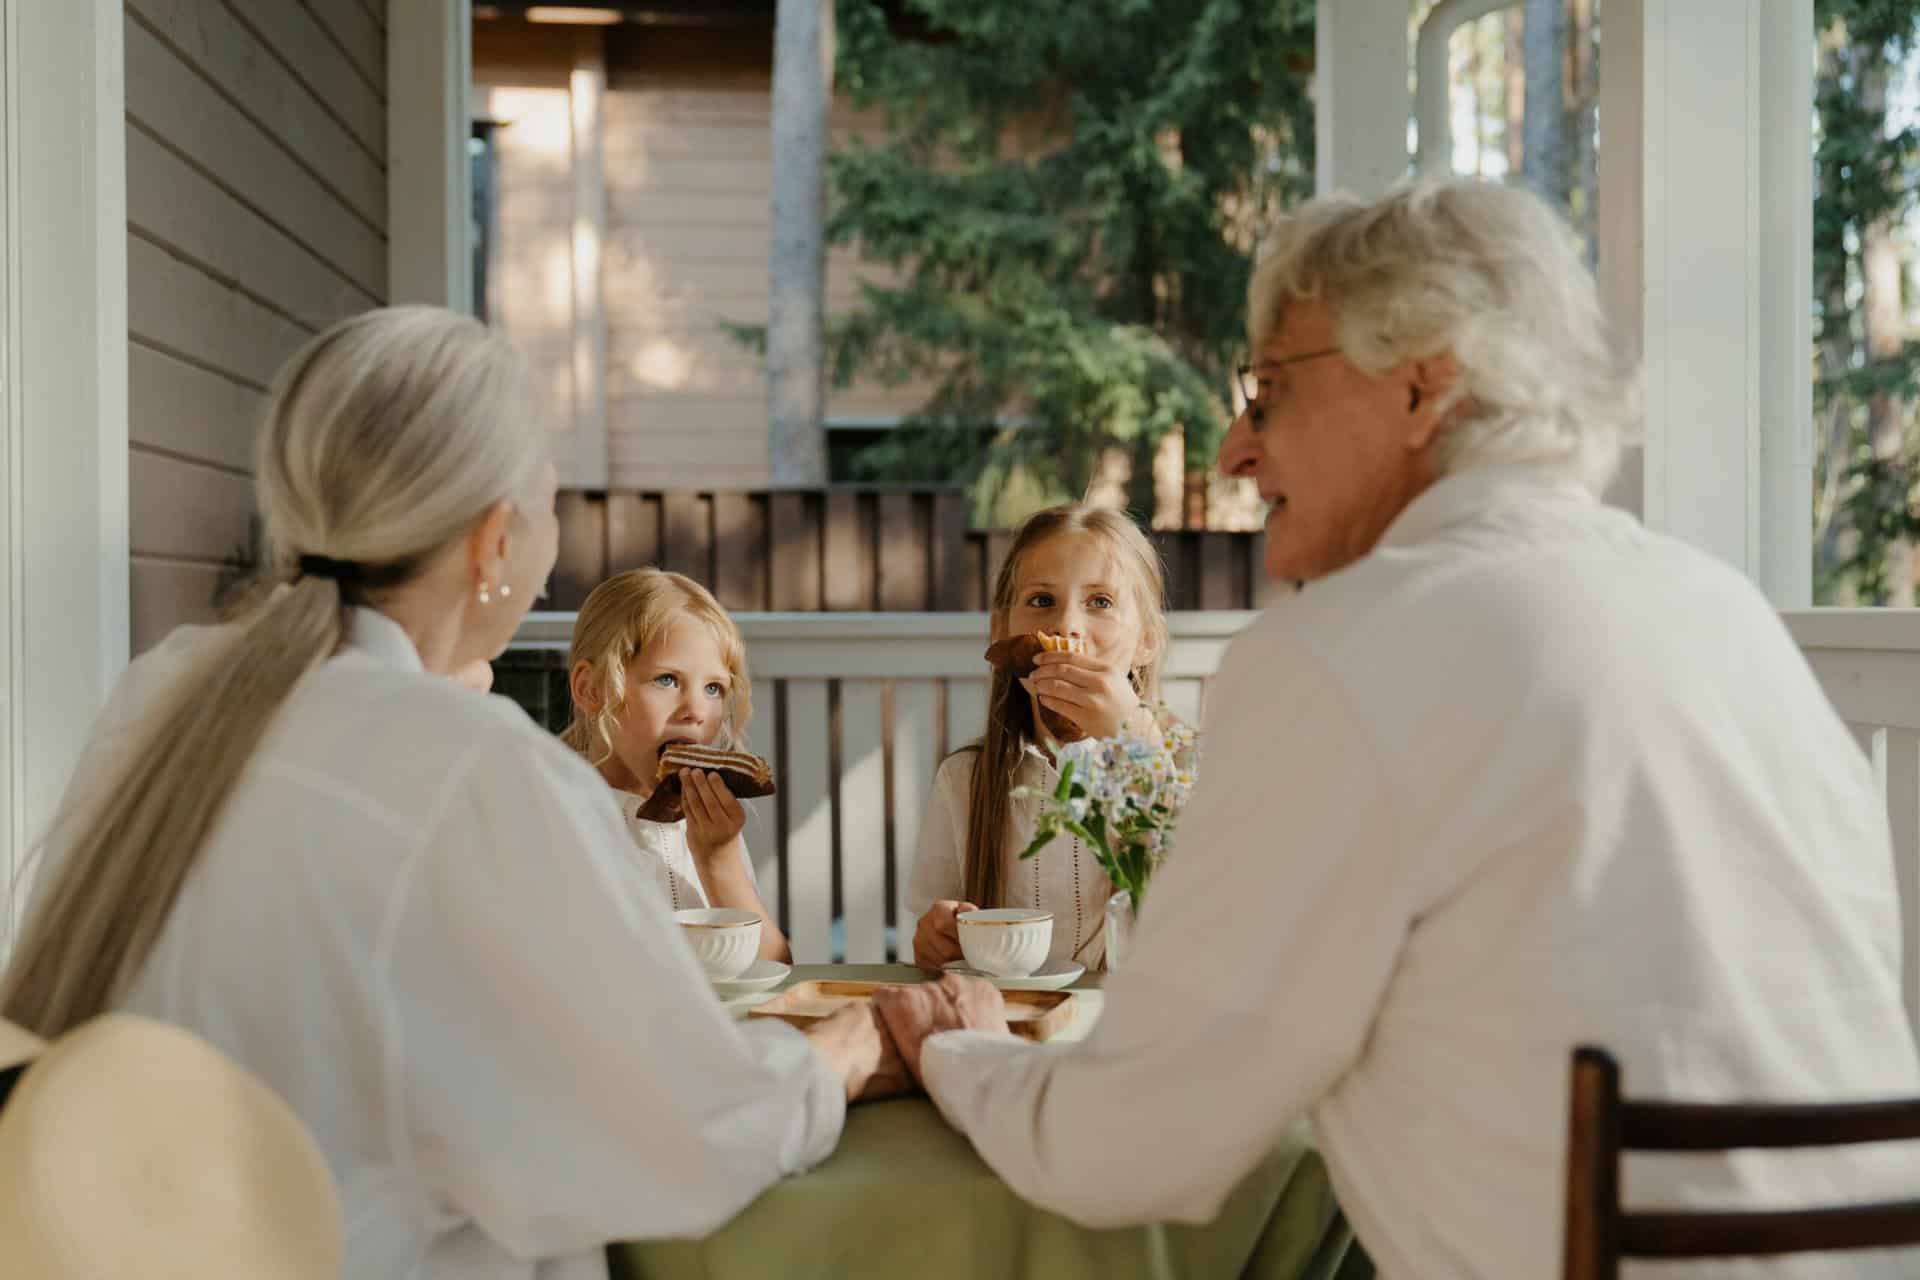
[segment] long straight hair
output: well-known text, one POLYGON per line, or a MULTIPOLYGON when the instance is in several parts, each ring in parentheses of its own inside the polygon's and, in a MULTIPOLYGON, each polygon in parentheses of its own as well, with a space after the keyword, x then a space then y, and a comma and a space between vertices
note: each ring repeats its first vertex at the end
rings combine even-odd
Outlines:
POLYGON ((434 308, 408 307, 370 311, 337 324, 311 341, 279 373, 257 444, 256 493, 283 588, 258 595, 254 608, 143 717, 99 791, 72 799, 47 836, 48 875, 0 988, 0 1015, 49 1039, 112 1007, 143 967, 245 767, 296 684, 343 643, 347 608, 407 580, 498 502, 526 495, 548 448, 532 377, 511 345, 473 320, 434 308), (360 566, 363 588, 290 572, 299 555, 322 556, 360 566))
MULTIPOLYGON (((1037 739, 1031 698, 1009 671, 996 668, 991 684, 986 727, 982 738, 969 749, 977 752, 970 786, 963 877, 965 899, 983 907, 1004 905, 1009 859, 1017 852, 1009 847, 1010 794, 1023 750, 1037 739)), ((1015 599, 1021 556, 1053 536, 1071 532, 1087 533, 1107 542, 1126 579, 1131 602, 1140 614, 1149 659, 1131 673, 1136 691, 1143 700, 1157 700, 1168 644, 1165 573, 1162 561, 1141 529, 1124 512, 1067 504, 1042 511, 1027 519, 1012 541, 996 581, 991 607, 995 636, 1004 633, 1015 599)))

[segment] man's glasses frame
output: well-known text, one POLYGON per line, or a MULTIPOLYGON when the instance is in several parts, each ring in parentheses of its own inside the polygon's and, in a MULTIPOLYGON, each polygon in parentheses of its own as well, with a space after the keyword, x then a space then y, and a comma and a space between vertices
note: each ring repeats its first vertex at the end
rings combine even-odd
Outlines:
POLYGON ((1262 359, 1255 363, 1243 362, 1236 369, 1237 384, 1246 406, 1253 406, 1259 399, 1261 380, 1255 370, 1270 370, 1343 353, 1340 347, 1332 347, 1275 359, 1262 359))

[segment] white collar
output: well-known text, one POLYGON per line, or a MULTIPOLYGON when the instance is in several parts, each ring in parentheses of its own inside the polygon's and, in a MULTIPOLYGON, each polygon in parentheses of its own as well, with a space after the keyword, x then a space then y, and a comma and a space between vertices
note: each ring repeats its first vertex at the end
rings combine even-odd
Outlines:
POLYGON ((1411 546, 1427 540, 1451 526, 1479 516, 1489 508, 1518 496, 1530 499, 1546 497, 1568 498, 1590 503, 1599 501, 1587 489, 1555 470, 1536 465, 1510 464, 1477 467, 1441 477, 1404 508, 1380 538, 1379 547, 1411 546))
POLYGON ((354 607, 350 612, 346 646, 371 657, 383 665, 404 671, 424 672, 425 668, 411 638, 400 624, 375 609, 364 607, 354 607))

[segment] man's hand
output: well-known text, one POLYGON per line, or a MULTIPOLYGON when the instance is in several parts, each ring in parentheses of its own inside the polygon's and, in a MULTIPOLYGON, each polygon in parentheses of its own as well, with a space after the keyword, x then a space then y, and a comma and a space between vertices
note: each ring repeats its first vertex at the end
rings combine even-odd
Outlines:
POLYGON ((847 1101, 853 1102, 889 1097, 909 1091, 914 1083, 874 1006, 851 1003, 810 1028, 805 1032, 816 1054, 843 1079, 847 1101))
POLYGON ((917 923, 913 945, 914 962, 920 967, 937 973, 945 964, 964 958, 958 935, 957 916, 960 912, 976 910, 976 905, 965 901, 943 900, 934 902, 917 923))
POLYGON ((926 1037, 943 1031, 964 1029, 1008 1033, 1004 1002, 1000 990, 983 978, 948 974, 936 982, 901 986, 885 986, 875 990, 872 1001, 912 1077, 924 1087, 922 1053, 926 1037))

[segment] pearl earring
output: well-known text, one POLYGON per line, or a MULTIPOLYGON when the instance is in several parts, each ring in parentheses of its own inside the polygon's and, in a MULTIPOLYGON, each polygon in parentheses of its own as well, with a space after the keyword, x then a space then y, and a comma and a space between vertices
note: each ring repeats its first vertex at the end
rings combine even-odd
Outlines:
POLYGON ((498 595, 503 599, 509 598, 511 594, 510 586, 504 582, 498 588, 498 595))
POLYGON ((492 597, 488 587, 483 582, 479 588, 478 596, 479 602, 483 605, 487 605, 491 603, 492 597))

